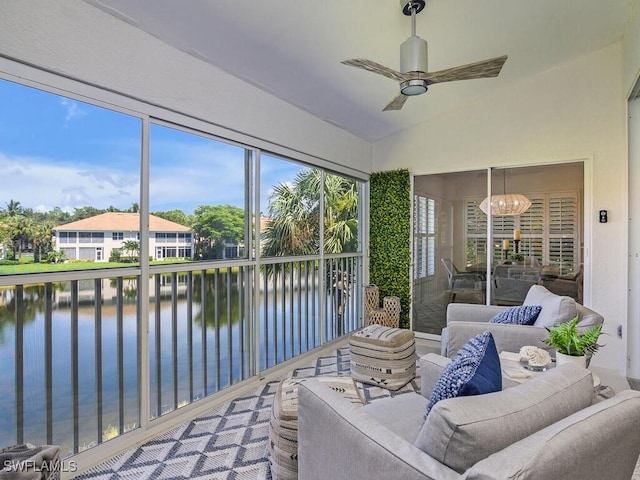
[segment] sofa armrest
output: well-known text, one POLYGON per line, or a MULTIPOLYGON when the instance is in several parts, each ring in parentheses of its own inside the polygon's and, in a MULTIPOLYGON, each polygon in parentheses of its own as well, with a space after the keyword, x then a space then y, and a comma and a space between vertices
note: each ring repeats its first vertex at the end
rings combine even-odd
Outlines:
POLYGON ((484 323, 489 321, 493 316, 509 307, 490 305, 473 304, 459 303, 450 303, 447 308, 446 317, 447 326, 453 322, 480 322, 484 323))
POLYGON ((535 346, 550 351, 554 350, 543 342, 549 335, 548 331, 542 327, 489 323, 465 322, 453 322, 443 330, 442 335, 443 342, 441 348, 443 356, 452 357, 472 338, 481 333, 488 331, 492 333, 498 352, 507 351, 518 352, 522 346, 529 345, 535 346))
POLYGON ((451 361, 451 359, 434 353, 428 353, 420 358, 419 361, 421 380, 421 393, 425 398, 429 398, 435 385, 444 369, 451 361))
POLYGON ((387 428, 326 386, 316 381, 309 381, 300 385, 298 391, 298 459, 299 477, 308 480, 340 479, 351 480, 378 478, 447 480, 460 478, 456 472, 441 464, 387 428))

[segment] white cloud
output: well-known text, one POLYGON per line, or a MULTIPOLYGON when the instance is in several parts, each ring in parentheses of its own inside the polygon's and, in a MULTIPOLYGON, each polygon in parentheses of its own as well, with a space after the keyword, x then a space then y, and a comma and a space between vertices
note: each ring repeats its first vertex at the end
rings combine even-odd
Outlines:
POLYGON ((85 164, 82 171, 75 166, 43 158, 11 156, 0 153, 0 189, 0 206, 12 199, 20 202, 23 207, 41 211, 58 207, 71 213, 75 207, 92 206, 104 209, 110 205, 123 209, 129 208, 133 202, 139 203, 139 183, 120 171, 112 171, 104 167, 87 175, 85 164))
POLYGON ((72 100, 66 98, 62 98, 60 104, 64 108, 66 112, 65 121, 68 122, 73 119, 77 117, 81 117, 87 115, 87 113, 85 110, 81 109, 78 103, 72 100))
MULTIPOLYGON (((39 211, 51 211, 55 206, 72 213, 75 208, 87 206, 106 208, 112 205, 120 209, 127 209, 134 203, 140 203, 139 167, 136 157, 125 161, 119 160, 112 165, 92 159, 74 162, 29 156, 8 155, 0 152, 0 207, 12 199, 20 202, 22 206, 39 211)), ((230 146, 213 141, 166 141, 152 139, 150 174, 150 211, 179 208, 189 214, 199 205, 229 204, 244 207, 245 198, 244 150, 240 147, 230 146)), ((263 156, 261 179, 261 211, 267 212, 267 197, 278 183, 290 183, 303 166, 282 160, 263 156)))

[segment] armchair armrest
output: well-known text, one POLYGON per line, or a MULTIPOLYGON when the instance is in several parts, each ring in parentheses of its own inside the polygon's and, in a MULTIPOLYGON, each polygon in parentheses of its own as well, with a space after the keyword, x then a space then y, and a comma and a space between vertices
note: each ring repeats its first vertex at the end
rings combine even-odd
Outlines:
POLYGON ((450 303, 447 308, 446 319, 448 326, 453 322, 481 322, 485 323, 498 313, 508 307, 500 306, 459 303, 450 303))
POLYGON ((442 356, 453 357, 464 345, 470 339, 484 331, 488 331, 492 333, 498 352, 507 351, 518 352, 523 345, 532 345, 550 351, 553 349, 543 342, 549 335, 547 329, 540 327, 503 324, 494 323, 460 322, 456 321, 449 324, 442 332, 442 356))
POLYGON ((435 385, 444 369, 451 361, 451 359, 434 353, 428 353, 420 358, 419 362, 421 378, 421 395, 429 399, 435 385))
POLYGON ((459 478, 459 474, 435 460, 401 437, 384 426, 375 419, 334 392, 326 386, 314 381, 309 381, 299 386, 298 395, 298 445, 299 477, 307 480, 342 479, 357 480, 361 479, 382 478, 429 480, 446 480, 459 478))
POLYGON ((548 478, 557 477, 578 479, 587 478, 625 479, 632 478, 638 456, 640 439, 640 393, 635 391, 625 391, 609 399, 579 411, 496 453, 479 462, 469 469, 465 478, 474 479, 513 478, 521 476, 525 478, 548 478))

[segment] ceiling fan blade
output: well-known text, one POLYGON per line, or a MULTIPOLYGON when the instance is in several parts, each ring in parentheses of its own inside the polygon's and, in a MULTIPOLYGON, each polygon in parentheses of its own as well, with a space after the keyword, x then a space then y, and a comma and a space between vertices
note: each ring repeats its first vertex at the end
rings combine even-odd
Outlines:
POLYGON ((366 70, 400 82, 407 80, 408 75, 397 71, 372 61, 365 59, 351 59, 340 62, 343 64, 366 70))
POLYGON ((435 72, 425 73, 418 73, 412 78, 427 80, 430 84, 461 80, 497 77, 508 57, 508 55, 502 56, 447 69, 435 72))
POLYGON ((401 94, 403 93, 398 93, 385 107, 382 111, 400 110, 403 106, 407 100, 408 96, 401 94))

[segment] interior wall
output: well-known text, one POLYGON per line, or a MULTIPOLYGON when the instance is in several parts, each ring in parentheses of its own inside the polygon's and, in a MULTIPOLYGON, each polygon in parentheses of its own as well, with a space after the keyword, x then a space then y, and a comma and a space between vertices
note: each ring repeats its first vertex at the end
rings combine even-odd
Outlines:
POLYGON ((628 126, 629 144, 629 273, 628 279, 629 283, 628 316, 630 320, 628 327, 628 345, 629 351, 628 376, 640 380, 640 323, 632 319, 640 319, 640 188, 637 187, 640 183, 640 97, 629 102, 629 122, 628 126))
POLYGON ((623 91, 628 94, 635 84, 640 72, 640 0, 634 0, 632 11, 622 43, 623 49, 623 64, 622 68, 623 76, 623 91))
MULTIPOLYGON (((421 174, 480 169, 490 166, 513 166, 582 160, 586 159, 585 179, 586 183, 585 237, 588 248, 585 252, 585 277, 588 296, 584 302, 605 317, 606 345, 594 358, 593 364, 624 371, 626 364, 626 339, 617 338, 618 324, 626 324, 626 305, 627 265, 625 252, 627 248, 627 196, 625 99, 622 89, 622 45, 618 43, 535 76, 424 124, 377 142, 374 146, 373 170, 383 170, 405 167, 415 174, 421 174), (599 209, 609 210, 609 222, 605 224, 596 223, 599 209)), ((427 95, 435 95, 445 85, 432 87, 427 95)), ((428 97, 422 107, 428 109, 428 97)), ((476 81, 499 81, 498 78, 476 81)))
MULTIPOLYGON (((582 165, 579 163, 568 163, 557 165, 547 165, 536 167, 506 169, 506 193, 538 193, 583 190, 582 165)), ((416 192, 430 193, 451 201, 464 197, 486 195, 486 169, 473 171, 459 172, 434 176, 426 175, 417 175, 414 180, 414 188, 416 192)), ((503 189, 502 170, 494 170, 493 175, 494 184, 499 184, 492 194, 501 194, 503 189)))
POLYGON ((341 165, 367 173, 371 172, 371 144, 222 71, 161 42, 155 38, 96 8, 81 1, 52 2, 47 0, 3 0, 0 15, 0 54, 130 96, 169 109, 188 114, 223 127, 341 165))
MULTIPOLYGON (((638 293, 640 289, 640 231, 637 226, 637 221, 640 214, 639 208, 640 192, 637 187, 640 181, 640 97, 628 103, 628 136, 629 204, 629 258, 628 338, 628 376, 640 380, 640 297, 638 293)), ((640 0, 635 0, 629 23, 623 39, 623 91, 627 94, 634 91, 634 87, 640 85, 640 0)))

